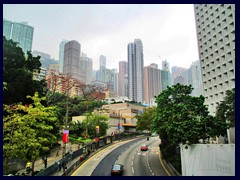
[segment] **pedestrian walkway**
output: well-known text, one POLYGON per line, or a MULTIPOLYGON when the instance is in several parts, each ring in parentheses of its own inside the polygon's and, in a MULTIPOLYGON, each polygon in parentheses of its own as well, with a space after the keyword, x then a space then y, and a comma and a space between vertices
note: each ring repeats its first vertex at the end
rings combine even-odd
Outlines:
MULTIPOLYGON (((49 167, 55 163, 56 163, 60 160, 62 159, 62 148, 55 148, 57 149, 53 149, 50 153, 50 154, 47 158, 47 167, 49 167)), ((36 160, 34 164, 34 172, 43 170, 44 168, 45 170, 45 165, 42 159, 40 158, 36 160)), ((77 144, 73 144, 69 145, 73 150, 74 151, 75 151, 80 148, 81 148, 81 144, 80 146, 77 144)), ((26 174, 26 170, 25 168, 20 170, 19 170, 17 174, 22 175, 22 174, 26 174)))

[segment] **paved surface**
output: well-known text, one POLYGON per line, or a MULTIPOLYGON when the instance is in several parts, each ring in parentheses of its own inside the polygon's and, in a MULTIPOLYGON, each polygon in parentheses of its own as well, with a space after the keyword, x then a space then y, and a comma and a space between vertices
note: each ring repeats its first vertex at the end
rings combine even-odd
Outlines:
MULTIPOLYGON (((47 159, 47 167, 48 167, 62 159, 62 148, 57 148, 53 150, 50 153, 50 154, 47 159), (57 154, 57 150, 58 152, 58 157, 57 154)), ((35 161, 34 167, 34 171, 39 171, 43 169, 45 169, 44 164, 42 160, 43 159, 39 159, 35 161)), ((73 150, 74 151, 75 151, 79 148, 81 148, 81 146, 76 145, 78 144, 73 144, 71 145, 70 142, 67 146, 67 148, 66 153, 70 148, 71 146, 73 150)), ((20 174, 20 175, 24 173, 26 174, 26 170, 25 168, 20 170, 19 169, 18 174, 20 174)), ((73 161, 68 163, 69 166, 71 162, 72 164, 77 161, 75 161, 75 160, 73 161)), ((59 176, 61 175, 61 172, 58 172, 59 176)), ((78 159, 79 161, 79 158, 78 159)))
POLYGON ((133 141, 139 138, 135 138, 135 139, 128 140, 115 142, 111 145, 102 149, 93 156, 91 157, 86 161, 77 169, 73 172, 71 176, 91 176, 91 175, 95 168, 102 160, 108 154, 115 149, 124 144, 128 142, 133 141), (103 151, 102 151, 103 149, 105 150, 103 151))
MULTIPOLYGON (((98 164, 105 156, 107 154, 118 147, 126 143, 134 140, 138 138, 134 138, 134 139, 119 141, 114 141, 111 145, 100 148, 98 150, 91 154, 89 158, 78 168, 73 172, 71 176, 90 176, 93 171, 98 164), (94 162, 92 161, 94 158, 94 162), (104 150, 104 151, 101 150, 105 149, 104 150), (90 160, 91 158, 91 162, 90 160)), ((51 152, 49 157, 47 159, 47 167, 51 166, 52 164, 57 163, 61 158, 62 160, 62 150, 56 149, 51 152), (58 150, 59 152, 59 156, 56 156, 57 152, 58 150)), ((38 159, 35 163, 34 167, 34 171, 39 171, 43 169, 44 169, 44 164, 42 160, 43 159, 38 159)), ((78 161, 79 161, 79 157, 76 158, 67 164, 67 167, 69 167, 78 161)), ((62 176, 63 174, 63 169, 61 169, 61 171, 55 173, 53 176, 62 176)), ((75 151, 79 148, 78 145, 71 145, 71 146, 74 152, 75 151)), ((17 172, 20 173, 18 174, 27 173, 26 172, 25 168, 17 172)))

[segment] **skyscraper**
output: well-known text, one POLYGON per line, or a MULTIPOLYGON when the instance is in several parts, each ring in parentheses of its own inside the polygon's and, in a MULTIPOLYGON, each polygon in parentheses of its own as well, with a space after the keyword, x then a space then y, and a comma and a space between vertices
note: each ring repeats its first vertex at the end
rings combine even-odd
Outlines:
POLYGON ((172 84, 175 85, 178 81, 179 83, 178 79, 179 81, 179 76, 181 76, 183 72, 187 71, 187 68, 180 67, 174 66, 171 68, 172 75, 171 76, 172 80, 172 84), (177 80, 174 79, 178 78, 177 79, 177 80))
POLYGON ((64 58, 64 48, 65 44, 69 41, 65 40, 62 40, 59 46, 59 72, 61 72, 62 74, 63 70, 64 58))
POLYGON ((81 75, 80 70, 80 45, 77 41, 73 40, 74 41, 70 41, 65 44, 64 52, 64 56, 63 73, 66 74, 73 76, 71 77, 84 82, 84 77, 81 75))
POLYGON ((169 64, 165 59, 163 62, 162 60, 162 65, 161 76, 162 82, 161 80, 162 84, 162 90, 168 89, 167 88, 167 86, 171 86, 171 76, 170 72, 169 68, 170 70, 169 64))
POLYGON ((99 63, 100 77, 99 76, 100 81, 105 82, 104 79, 105 79, 104 75, 104 71, 106 68, 106 57, 102 55, 100 55, 99 59, 99 63))
POLYGON ((21 23, 9 21, 10 20, 3 19, 3 36, 5 36, 7 40, 11 39, 15 42, 17 42, 19 47, 21 47, 24 53, 27 54, 27 51, 32 51, 32 47, 33 37, 34 28, 31 26, 27 25, 27 22, 21 22, 21 23))
POLYGON ((144 73, 143 72, 144 59, 143 58, 143 47, 142 43, 140 39, 135 39, 134 42, 128 44, 128 75, 129 99, 130 99, 136 102, 140 102, 142 103, 144 99, 143 80, 144 73))
POLYGON ((126 61, 120 61, 119 64, 119 91, 118 89, 119 96, 124 96, 128 97, 128 86, 127 82, 128 76, 128 65, 126 61))
POLYGON ((161 75, 161 70, 159 69, 158 68, 157 64, 151 64, 148 66, 144 67, 144 99, 147 104, 149 104, 151 98, 154 98, 154 96, 158 96, 162 90, 161 75))
POLYGON ((202 79, 201 75, 200 62, 198 61, 196 61, 191 64, 193 65, 191 65, 189 70, 192 78, 192 82, 191 83, 193 88, 194 88, 192 92, 193 97, 194 96, 198 96, 202 95, 202 79))
POLYGON ((85 77, 85 79, 84 83, 86 84, 90 84, 92 81, 92 59, 87 57, 87 55, 83 53, 81 53, 80 58, 80 74, 85 77))
POLYGON ((194 5, 196 24, 198 43, 200 64, 201 66, 203 86, 203 94, 205 97, 205 102, 208 106, 209 112, 214 115, 216 111, 216 107, 223 99, 227 90, 230 90, 235 87, 235 4, 197 4, 194 5))

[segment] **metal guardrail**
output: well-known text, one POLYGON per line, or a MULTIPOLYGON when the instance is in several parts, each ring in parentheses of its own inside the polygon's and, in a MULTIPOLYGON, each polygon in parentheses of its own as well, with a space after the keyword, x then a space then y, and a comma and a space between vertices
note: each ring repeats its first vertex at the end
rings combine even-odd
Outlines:
MULTIPOLYGON (((109 136, 102 138, 100 138, 99 142, 93 142, 88 144, 84 146, 78 150, 73 152, 73 154, 68 154, 62 159, 48 167, 49 168, 44 169, 34 176, 50 176, 57 173, 60 169, 65 168, 61 165, 66 164, 67 164, 71 161, 83 155, 83 159, 85 159, 87 156, 87 151, 85 150, 89 150, 92 152, 113 142, 113 140, 119 140, 121 137, 118 135, 114 135, 116 136, 109 136), (58 163, 59 161, 59 165, 58 163)), ((77 165, 78 166, 83 162, 78 161, 66 169, 65 170, 63 174, 64 175, 69 175, 70 171, 71 173, 74 168, 75 170, 77 165)))

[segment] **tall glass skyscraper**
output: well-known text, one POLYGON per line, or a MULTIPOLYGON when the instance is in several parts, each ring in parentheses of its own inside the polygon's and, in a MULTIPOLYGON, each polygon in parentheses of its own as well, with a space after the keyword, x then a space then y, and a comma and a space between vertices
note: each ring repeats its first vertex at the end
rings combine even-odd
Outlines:
POLYGON ((27 22, 21 22, 21 23, 9 21, 10 20, 3 19, 3 36, 5 36, 7 40, 11 39, 15 42, 17 42, 19 47, 21 47, 24 53, 25 53, 26 55, 27 51, 32 51, 32 45, 34 28, 31 26, 27 25, 27 22))
POLYGON ((140 102, 143 103, 144 99, 144 91, 143 87, 144 79, 143 64, 144 66, 143 52, 143 48, 142 41, 139 39, 135 39, 134 42, 128 44, 128 73, 129 77, 128 81, 129 89, 129 99, 130 99, 136 102, 140 102))
POLYGON ((65 44, 69 41, 65 40, 62 40, 59 47, 59 72, 61 72, 62 74, 63 70, 64 58, 64 50, 65 44))

